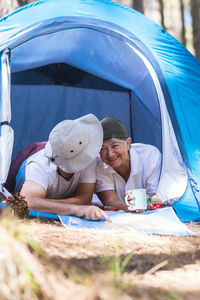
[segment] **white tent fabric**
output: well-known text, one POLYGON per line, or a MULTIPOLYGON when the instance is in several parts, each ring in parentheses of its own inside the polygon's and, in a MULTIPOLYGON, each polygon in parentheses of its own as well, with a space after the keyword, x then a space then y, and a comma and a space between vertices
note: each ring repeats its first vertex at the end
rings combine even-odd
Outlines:
POLYGON ((177 201, 184 193, 186 189, 187 185, 187 174, 186 170, 178 145, 166 106, 165 101, 161 87, 158 78, 154 69, 146 57, 135 48, 130 46, 133 50, 143 61, 150 73, 156 89, 159 101, 160 107, 161 116, 162 124, 162 169, 158 186, 157 191, 158 196, 165 201, 169 202, 171 205, 177 201))
POLYGON ((2 67, 1 72, 1 83, 2 87, 1 94, 1 124, 0 147, 0 167, 1 165, 0 172, 0 181, 1 185, 5 182, 8 174, 11 158, 13 146, 14 138, 14 134, 12 129, 9 125, 11 119, 11 115, 10 92, 10 72, 9 55, 9 51, 5 50, 1 58, 1 63, 2 67))

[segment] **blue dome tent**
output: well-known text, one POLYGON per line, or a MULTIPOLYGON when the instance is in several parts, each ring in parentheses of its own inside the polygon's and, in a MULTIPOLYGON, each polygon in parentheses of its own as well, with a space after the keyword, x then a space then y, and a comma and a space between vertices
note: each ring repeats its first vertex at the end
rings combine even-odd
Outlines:
POLYGON ((56 123, 68 118, 73 119, 92 112, 100 119, 106 116, 118 118, 125 124, 130 135, 135 142, 152 144, 159 148, 162 154, 162 169, 157 194, 164 200, 172 204, 179 218, 184 222, 200 220, 200 198, 199 189, 200 167, 200 136, 198 132, 200 108, 200 64, 182 45, 163 29, 138 12, 109 0, 44 0, 29 4, 0 19, 0 53, 1 57, 0 72, 0 115, 1 119, 0 154, 0 176, 1 192, 6 193, 4 186, 8 173, 11 157, 31 142, 47 140, 50 131, 56 123))

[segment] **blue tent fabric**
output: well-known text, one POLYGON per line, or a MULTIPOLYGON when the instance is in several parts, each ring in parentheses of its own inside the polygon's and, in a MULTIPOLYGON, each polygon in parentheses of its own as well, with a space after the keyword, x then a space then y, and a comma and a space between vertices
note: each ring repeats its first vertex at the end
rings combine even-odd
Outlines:
MULTIPOLYGON (((94 113, 99 119, 108 116, 117 118, 124 122, 130 136, 137 142, 142 142, 154 145, 163 151, 162 129, 162 117, 155 82, 148 68, 150 64, 155 72, 162 90, 166 106, 188 177, 188 184, 185 193, 173 207, 182 221, 200 221, 200 187, 200 137, 199 133, 200 95, 199 91, 200 83, 200 64, 191 53, 165 30, 138 12, 115 2, 108 0, 46 0, 32 3, 24 6, 0 19, 0 56, 6 48, 10 53, 11 77, 11 104, 12 114, 11 125, 15 133, 13 155, 29 144, 35 142, 46 140, 50 131, 56 123, 67 118, 73 119, 90 112, 94 113), (48 118, 46 111, 48 106, 48 118)), ((0 104, 2 96, 0 92, 0 104)))

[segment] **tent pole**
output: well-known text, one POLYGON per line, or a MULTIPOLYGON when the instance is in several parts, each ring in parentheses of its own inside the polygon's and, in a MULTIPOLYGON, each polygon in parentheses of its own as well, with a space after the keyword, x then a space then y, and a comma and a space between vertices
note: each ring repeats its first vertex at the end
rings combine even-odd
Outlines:
POLYGON ((133 110, 132 105, 132 92, 133 91, 129 90, 129 110, 130 124, 130 129, 132 142, 134 141, 133 130, 133 125, 132 110, 133 110))

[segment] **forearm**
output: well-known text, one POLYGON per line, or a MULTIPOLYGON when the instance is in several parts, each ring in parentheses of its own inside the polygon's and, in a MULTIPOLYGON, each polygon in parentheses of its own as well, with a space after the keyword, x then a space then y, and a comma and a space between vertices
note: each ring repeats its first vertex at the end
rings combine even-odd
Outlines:
POLYGON ((124 203, 115 199, 116 200, 110 200, 106 201, 102 204, 104 204, 104 206, 116 207, 118 209, 126 211, 129 211, 127 205, 124 203))
POLYGON ((115 191, 105 191, 97 194, 99 198, 103 204, 104 206, 108 206, 115 207, 122 210, 126 211, 130 211, 128 209, 128 206, 123 202, 121 202, 118 196, 115 191))
POLYGON ((102 220, 104 217, 107 221, 111 221, 110 220, 106 213, 99 208, 94 206, 86 205, 79 205, 63 203, 56 203, 56 201, 52 201, 51 199, 41 198, 29 198, 25 200, 27 200, 29 207, 29 209, 36 210, 43 212, 56 214, 59 215, 70 215, 74 216, 81 217, 91 220, 102 220))
POLYGON ((26 181, 23 186, 21 191, 21 195, 24 196, 30 210, 37 210, 43 212, 51 213, 55 214, 70 215, 82 216, 84 215, 83 211, 87 209, 89 200, 92 198, 93 190, 93 185, 80 185, 79 190, 78 188, 76 192, 77 198, 71 198, 71 200, 75 200, 73 204, 69 197, 69 202, 67 202, 67 199, 63 199, 63 201, 60 199, 52 199, 46 198, 46 190, 40 185, 34 182, 30 181, 26 181))
POLYGON ((56 214, 65 215, 75 215, 77 216, 81 214, 81 206, 79 205, 65 203, 61 203, 54 199, 55 200, 44 198, 30 197, 26 196, 26 201, 28 202, 28 206, 30 210, 37 210, 43 212, 56 214))
POLYGON ((76 196, 68 198, 62 199, 51 199, 52 202, 67 204, 85 205, 90 205, 92 200, 92 196, 90 195, 83 195, 79 196, 76 196))

